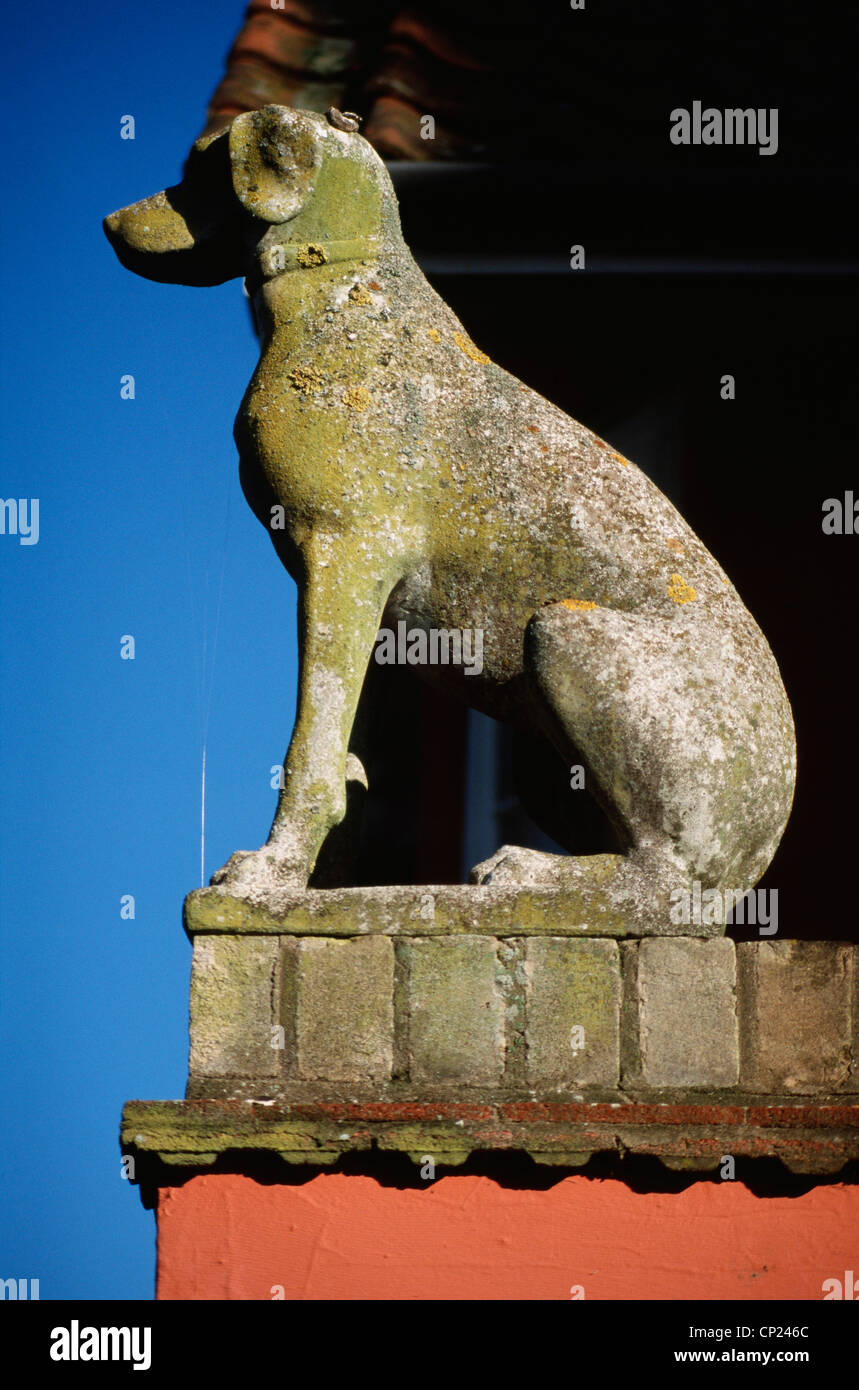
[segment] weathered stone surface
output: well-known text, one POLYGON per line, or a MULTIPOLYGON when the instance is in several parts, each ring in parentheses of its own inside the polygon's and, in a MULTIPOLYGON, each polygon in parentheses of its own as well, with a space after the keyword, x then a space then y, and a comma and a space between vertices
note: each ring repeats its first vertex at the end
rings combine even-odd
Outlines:
POLYGON ((377 936, 343 941, 308 938, 292 944, 295 955, 295 1075, 305 1080, 322 1080, 372 1084, 387 1081, 391 1074, 393 1050, 393 993, 394 961, 393 944, 389 939, 377 936))
POLYGON ((648 939, 638 944, 637 993, 641 1078, 648 1086, 674 1088, 732 1087, 737 1084, 739 1068, 735 946, 731 940, 696 941, 648 939))
POLYGON ((497 958, 496 985, 503 999, 505 1043, 504 1085, 512 1090, 523 1089, 527 1083, 526 1000, 528 978, 527 971, 527 938, 506 938, 497 941, 497 958))
POLYGON ((496 942, 490 938, 465 936, 448 940, 413 940, 409 952, 409 1013, 407 1050, 410 1080, 414 1083, 456 1083, 473 1086, 499 1084, 504 1067, 504 1002, 497 981, 496 942))
POLYGON ((672 895, 704 882, 739 893, 755 884, 770 862, 790 813, 795 766, 792 714, 773 655, 728 577, 672 504, 630 460, 488 358, 424 277, 403 239, 393 185, 384 163, 361 135, 312 112, 270 105, 238 115, 229 129, 196 142, 182 185, 110 215, 104 227, 123 264, 148 278, 207 286, 243 276, 264 334, 262 355, 235 422, 244 491, 301 590, 299 706, 274 823, 265 847, 236 855, 212 878, 225 895, 283 911, 294 909, 347 806, 347 760, 364 680, 381 628, 405 623, 418 634, 469 634, 480 664, 416 655, 415 672, 491 715, 537 730, 551 724, 558 753, 567 765, 581 757, 627 843, 649 846, 645 854, 550 855, 507 845, 471 871, 475 885, 563 888, 571 922, 600 934, 670 935, 672 895))
POLYGON ((758 942, 736 946, 731 941, 579 939, 548 936, 494 938, 466 933, 440 937, 365 935, 356 937, 288 936, 279 931, 272 935, 194 935, 190 1098, 251 1097, 421 1099, 481 1091, 483 1097, 642 1098, 663 1094, 673 1101, 707 1088, 724 1103, 729 1092, 771 1097, 856 1091, 856 948, 844 943, 758 942), (742 1072, 738 1072, 738 1024, 742 1042, 742 1072))
POLYGON ((810 1094, 842 1090, 851 1086, 851 1064, 854 1055, 851 1034, 856 948, 837 942, 772 941, 738 945, 742 990, 742 1087, 752 1092, 810 1094))
POLYGON ((798 1173, 834 1173, 859 1156, 859 1106, 811 1104, 783 1106, 564 1103, 476 1105, 465 1103, 311 1103, 259 1105, 228 1100, 187 1102, 129 1102, 124 1109, 121 1138, 123 1151, 138 1156, 138 1182, 156 1162, 206 1168, 221 1154, 231 1153, 234 1166, 242 1167, 241 1150, 250 1157, 276 1153, 290 1163, 328 1164, 344 1153, 375 1148, 405 1152, 419 1165, 428 1153, 443 1165, 458 1165, 472 1152, 523 1150, 539 1162, 578 1167, 593 1153, 640 1154, 662 1158, 670 1167, 716 1169, 725 1153, 738 1157, 778 1159, 798 1173))
POLYGON ((202 1076, 270 1077, 278 1073, 279 1053, 272 1048, 273 1004, 279 948, 278 938, 199 936, 194 943, 190 997, 190 1072, 202 1076))
POLYGON ((612 1087, 618 1084, 619 1053, 620 966, 618 946, 611 941, 578 941, 552 938, 527 941, 525 970, 527 975, 526 1015, 527 1077, 529 1085, 540 1091, 573 1091, 584 1085, 612 1087))
MULTIPOLYGON (((277 907, 231 896, 214 887, 196 890, 186 896, 184 908, 185 929, 192 939, 198 933, 296 934, 342 937, 381 933, 394 936, 448 936, 459 933, 499 937, 558 936, 601 938, 639 936, 646 926, 641 916, 611 905, 607 897, 598 911, 595 907, 597 884, 594 875, 588 907, 580 895, 558 886, 531 887, 516 885, 427 885, 310 890, 286 895, 277 907)), ((710 937, 723 935, 722 924, 674 924, 666 912, 659 931, 665 935, 710 937)), ((607 881, 612 875, 612 856, 593 856, 607 881)))

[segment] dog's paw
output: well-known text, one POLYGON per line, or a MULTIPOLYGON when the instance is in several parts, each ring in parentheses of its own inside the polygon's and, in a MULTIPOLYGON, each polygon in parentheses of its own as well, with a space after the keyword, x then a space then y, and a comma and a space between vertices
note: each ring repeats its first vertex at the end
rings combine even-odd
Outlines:
POLYGON ((213 873, 210 879, 210 886, 222 886, 228 881, 241 863, 250 856, 251 852, 247 851, 238 851, 231 856, 227 863, 213 873))
POLYGON ((269 845, 255 851, 240 851, 233 854, 224 866, 215 872, 210 879, 211 885, 232 896, 274 906, 306 889, 308 878, 307 871, 278 856, 269 845))
POLYGON ((557 886, 565 871, 569 872, 572 861, 569 857, 508 845, 502 847, 492 856, 473 867, 469 875, 469 883, 487 886, 519 885, 524 886, 557 886))

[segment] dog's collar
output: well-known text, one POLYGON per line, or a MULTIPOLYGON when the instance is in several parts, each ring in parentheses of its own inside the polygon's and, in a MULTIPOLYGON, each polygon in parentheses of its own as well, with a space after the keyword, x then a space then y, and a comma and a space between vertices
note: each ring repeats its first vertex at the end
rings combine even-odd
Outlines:
POLYGON ((374 239, 357 238, 346 240, 318 241, 278 243, 259 249, 256 258, 255 274, 251 277, 257 286, 289 271, 313 269, 338 262, 351 261, 366 261, 378 255, 378 244, 374 239))

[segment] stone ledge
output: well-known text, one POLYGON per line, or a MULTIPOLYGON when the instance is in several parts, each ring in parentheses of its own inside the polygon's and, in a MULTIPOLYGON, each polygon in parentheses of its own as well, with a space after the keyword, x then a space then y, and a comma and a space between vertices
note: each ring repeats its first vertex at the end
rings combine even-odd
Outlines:
POLYGON ((288 1164, 330 1165, 347 1153, 375 1150, 403 1152, 419 1165, 431 1157, 442 1166, 459 1166, 474 1152, 526 1151, 537 1163, 580 1168, 596 1153, 655 1155, 670 1169, 713 1172, 726 1156, 777 1159, 792 1173, 832 1175, 859 1158, 859 1104, 700 1104, 670 1105, 524 1102, 492 1105, 441 1102, 276 1104, 210 1100, 206 1101, 129 1102, 123 1111, 121 1148, 144 1164, 205 1170, 227 1155, 276 1154, 288 1164))
MULTIPOLYGON (((584 916, 580 896, 558 888, 487 887, 470 885, 425 885, 307 890, 286 900, 278 912, 264 905, 232 897, 214 886, 190 892, 184 902, 184 928, 191 939, 202 933, 349 937, 375 934, 406 937, 468 934, 494 937, 549 936, 624 938, 640 935, 608 898, 584 916)), ((667 916, 658 936, 711 938, 724 936, 724 925, 702 925, 697 928, 671 923, 667 916)))

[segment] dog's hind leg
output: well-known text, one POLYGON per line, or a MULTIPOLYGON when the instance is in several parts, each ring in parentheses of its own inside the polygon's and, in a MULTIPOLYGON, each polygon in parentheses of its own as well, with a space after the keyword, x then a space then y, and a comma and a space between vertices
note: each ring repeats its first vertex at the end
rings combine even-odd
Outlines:
POLYGON ((676 889, 751 888, 769 864, 789 815, 794 773, 793 721, 773 657, 749 616, 736 604, 733 623, 716 621, 711 613, 631 613, 577 604, 554 603, 534 614, 526 633, 526 659, 533 683, 535 716, 565 760, 576 750, 585 759, 587 784, 615 826, 624 854, 562 857, 506 847, 472 871, 473 882, 558 885, 581 897, 583 912, 613 911, 627 916, 634 930, 665 932, 676 889))

